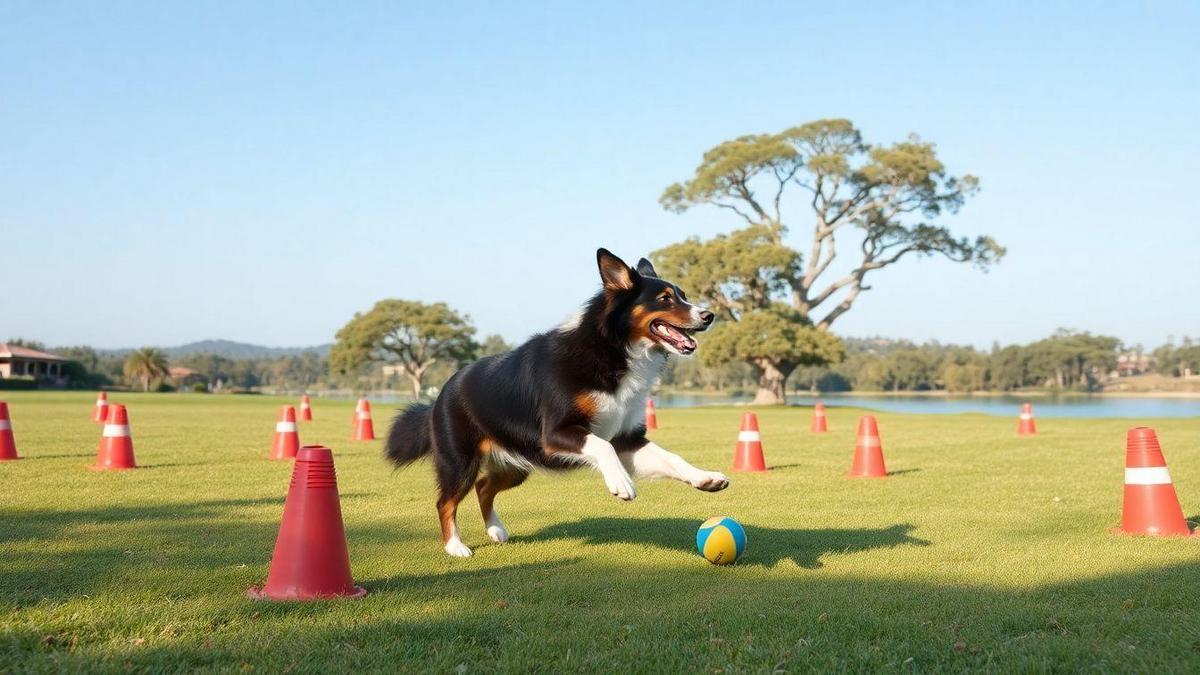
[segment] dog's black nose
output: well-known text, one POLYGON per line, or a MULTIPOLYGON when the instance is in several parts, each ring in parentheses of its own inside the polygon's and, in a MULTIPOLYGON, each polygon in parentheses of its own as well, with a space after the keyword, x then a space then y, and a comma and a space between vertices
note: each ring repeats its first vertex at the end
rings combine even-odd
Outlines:
POLYGON ((706 326, 710 325, 715 319, 715 315, 711 311, 703 310, 699 315, 701 320, 704 324, 706 326))

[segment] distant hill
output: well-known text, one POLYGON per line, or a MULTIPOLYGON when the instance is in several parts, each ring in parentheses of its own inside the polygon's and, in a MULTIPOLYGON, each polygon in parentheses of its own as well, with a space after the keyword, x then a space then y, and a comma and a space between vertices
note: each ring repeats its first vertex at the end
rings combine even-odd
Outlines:
MULTIPOLYGON (((315 352, 322 356, 327 355, 333 345, 327 344, 308 347, 271 347, 222 339, 207 339, 178 346, 162 348, 169 358, 177 358, 202 353, 213 354, 233 359, 248 358, 272 358, 296 355, 306 352, 315 352)), ((133 349, 114 349, 112 350, 97 350, 100 354, 113 355, 125 355, 133 349)))

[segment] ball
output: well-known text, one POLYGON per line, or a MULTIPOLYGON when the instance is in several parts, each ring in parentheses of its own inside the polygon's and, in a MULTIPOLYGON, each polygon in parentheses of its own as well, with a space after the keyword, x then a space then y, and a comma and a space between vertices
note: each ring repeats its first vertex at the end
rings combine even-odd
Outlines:
POLYGON ((728 517, 719 516, 710 518, 700 525, 697 535, 697 549, 702 556, 712 563, 720 565, 726 565, 734 563, 745 551, 747 540, 745 532, 740 524, 728 517))

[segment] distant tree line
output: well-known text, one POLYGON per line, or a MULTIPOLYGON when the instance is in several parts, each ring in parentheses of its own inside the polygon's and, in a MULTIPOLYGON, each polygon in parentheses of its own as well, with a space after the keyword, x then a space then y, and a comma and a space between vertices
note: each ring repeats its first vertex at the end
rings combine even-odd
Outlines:
MULTIPOLYGON (((793 391, 876 391, 905 392, 936 391, 959 392, 1037 389, 1086 392, 1099 390, 1111 379, 1122 353, 1140 353, 1139 347, 1127 351, 1118 338, 1061 329, 1049 337, 1024 345, 993 346, 990 350, 931 342, 922 344, 886 338, 842 338, 847 356, 838 364, 798 369, 791 382, 793 391)), ((742 364, 707 368, 702 361, 673 362, 662 384, 675 388, 750 393, 756 385, 757 375, 742 364)), ((1186 339, 1182 346, 1166 345, 1154 350, 1149 361, 1158 373, 1172 377, 1200 373, 1200 346, 1186 339)))
MULTIPOLYGON (((436 317, 428 321, 400 320, 404 316, 428 317, 421 313, 396 312, 396 306, 385 304, 382 310, 392 331, 365 330, 361 314, 341 336, 343 344, 327 357, 311 352, 279 357, 235 358, 202 352, 169 360, 161 350, 145 348, 117 356, 86 346, 47 348, 35 340, 11 339, 10 343, 53 352, 70 359, 63 369, 74 388, 123 386, 146 390, 231 391, 345 389, 360 391, 387 389, 406 390, 419 397, 437 389, 462 365, 481 357, 506 351, 512 347, 496 334, 476 343, 466 331, 474 331, 465 315, 450 324, 452 329, 424 338, 424 331, 441 323, 436 317), (371 339, 391 340, 400 324, 411 349, 397 344, 392 352, 371 347, 371 339), (421 368, 403 365, 409 354, 419 354, 421 340, 427 340, 421 368), (182 367, 194 372, 181 382, 168 375, 171 367, 182 367), (443 336, 451 341, 447 346, 436 343, 443 336)), ((1111 379, 1122 355, 1139 358, 1149 372, 1168 377, 1200 376, 1200 342, 1186 337, 1177 344, 1172 340, 1148 353, 1140 347, 1125 348, 1118 338, 1061 329, 1047 338, 1023 345, 994 345, 986 351, 969 346, 879 338, 840 338, 846 354, 838 364, 799 367, 790 381, 791 391, 969 392, 1032 389, 1087 392, 1099 390, 1111 379)), ((762 377, 753 364, 738 360, 717 363, 698 359, 672 359, 661 381, 664 387, 681 390, 752 394, 758 389, 762 377)), ((710 336, 701 336, 701 354, 709 346, 710 336)))

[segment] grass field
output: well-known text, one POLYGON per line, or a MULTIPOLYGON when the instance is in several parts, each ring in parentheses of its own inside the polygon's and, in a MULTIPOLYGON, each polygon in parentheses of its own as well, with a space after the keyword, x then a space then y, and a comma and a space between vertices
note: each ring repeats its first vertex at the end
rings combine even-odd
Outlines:
MULTIPOLYGON (((471 559, 451 559, 441 551, 432 501, 432 476, 425 463, 394 473, 380 458, 380 442, 349 442, 351 402, 314 401, 315 422, 301 425, 302 442, 328 444, 335 452, 354 577, 371 592, 362 600, 291 604, 251 602, 243 592, 265 578, 291 465, 267 460, 279 398, 117 394, 112 400, 128 404, 140 470, 107 474, 88 471, 99 437, 89 393, 6 393, 22 460, 0 466, 0 671, 102 670, 433 671, 804 671, 808 670, 1019 671, 1084 670, 1159 672, 1200 670, 1200 539, 1153 540, 1109 535, 1120 516, 1126 420, 1040 420, 1038 437, 1016 438, 1014 418, 878 415, 891 478, 881 481, 847 480, 858 410, 830 409, 830 434, 810 435, 808 409, 758 411, 770 473, 736 476, 727 491, 708 495, 676 483, 642 481, 636 502, 622 503, 607 494, 597 473, 535 477, 496 502, 514 540, 504 546, 488 544, 472 497, 459 513, 471 559), (694 553, 695 526, 715 514, 732 515, 748 529, 749 551, 736 567, 715 568, 694 553)), ((725 469, 731 460, 739 409, 661 409, 654 439, 705 468, 725 469)), ((1186 515, 1200 514, 1200 419, 1155 420, 1186 515)), ((389 409, 375 406, 377 433, 385 431, 389 409)))

